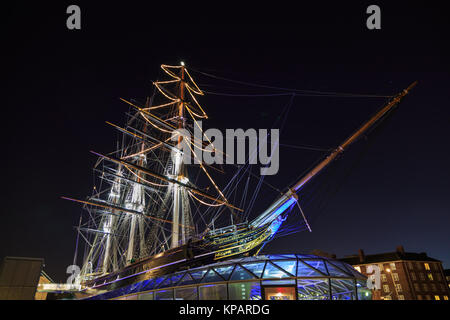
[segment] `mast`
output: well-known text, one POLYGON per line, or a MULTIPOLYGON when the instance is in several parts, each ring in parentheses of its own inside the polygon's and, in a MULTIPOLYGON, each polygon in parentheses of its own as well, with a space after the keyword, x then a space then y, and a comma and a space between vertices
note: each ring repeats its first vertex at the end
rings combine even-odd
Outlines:
POLYGON ((298 200, 296 193, 309 181, 318 174, 350 146, 354 142, 369 129, 379 120, 395 107, 402 99, 405 96, 417 85, 417 80, 408 87, 398 94, 387 104, 383 107, 357 130, 335 149, 323 160, 304 176, 284 194, 279 198, 265 211, 250 224, 255 227, 263 225, 274 220, 293 204, 298 200))
MULTIPOLYGON (((176 184, 173 184, 173 214, 172 221, 173 219, 172 229, 171 244, 171 248, 177 247, 179 244, 180 227, 179 223, 180 217, 180 211, 182 211, 181 198, 181 194, 182 190, 180 186, 176 184)), ((181 76, 179 98, 180 96, 180 102, 178 108, 178 129, 184 129, 184 91, 185 71, 184 62, 181 65, 181 76)), ((181 156, 180 152, 176 152, 174 155, 174 169, 173 173, 176 180, 181 181, 182 175, 183 174, 181 156)), ((181 149, 182 135, 179 135, 178 142, 178 147, 180 151, 181 149)))

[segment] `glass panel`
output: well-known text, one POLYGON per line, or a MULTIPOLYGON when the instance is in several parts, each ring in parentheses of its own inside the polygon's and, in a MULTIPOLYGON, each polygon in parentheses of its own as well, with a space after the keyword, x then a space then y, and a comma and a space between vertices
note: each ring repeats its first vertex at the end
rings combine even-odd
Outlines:
POLYGON ((354 268, 339 261, 333 261, 329 263, 331 263, 335 266, 341 269, 350 276, 356 276, 361 277, 361 275, 358 275, 356 270, 354 268))
POLYGON ((137 295, 129 295, 131 296, 127 296, 126 299, 127 300, 137 300, 137 295))
POLYGON ((322 279, 298 279, 297 282, 298 300, 330 300, 330 292, 328 279, 324 278, 322 279))
POLYGON ((298 262, 297 271, 297 277, 323 277, 323 275, 318 271, 314 269, 307 264, 305 264, 300 261, 298 262))
POLYGON ((172 286, 171 284, 171 280, 170 278, 172 277, 168 276, 159 286, 159 288, 169 287, 172 286))
POLYGON ((165 277, 158 277, 160 278, 156 278, 155 281, 154 288, 158 287, 165 279, 165 277))
POLYGON ((354 300, 355 298, 355 288, 354 281, 352 280, 341 280, 331 279, 332 297, 333 300, 354 300))
POLYGON ((155 279, 149 279, 151 280, 147 280, 143 281, 143 284, 141 288, 142 291, 150 290, 154 288, 155 283, 155 279))
POLYGON ((268 278, 283 278, 290 277, 288 274, 276 267, 272 264, 269 262, 268 262, 265 268, 263 278, 267 279, 268 278))
POLYGON ((372 291, 369 289, 367 287, 366 281, 361 280, 357 280, 357 290, 358 300, 372 300, 372 291))
POLYGON ((254 263, 242 264, 243 267, 249 270, 259 278, 261 277, 263 269, 264 269, 265 262, 258 262, 254 263))
POLYGON ((139 283, 135 283, 129 286, 128 292, 132 293, 133 292, 137 292, 141 291, 141 288, 143 284, 143 282, 137 282, 139 283))
POLYGON ((327 267, 329 272, 331 276, 344 277, 350 277, 352 276, 348 274, 336 267, 329 262, 327 262, 327 267))
POLYGON ((229 299, 232 300, 261 300, 261 290, 259 282, 241 282, 237 283, 229 283, 228 287, 229 299))
POLYGON ((211 269, 211 271, 210 269, 204 278, 203 278, 201 282, 205 283, 206 282, 223 282, 224 280, 215 272, 211 269))
POLYGON ((173 290, 171 289, 167 290, 163 290, 155 291, 154 296, 154 300, 173 300, 173 290))
POLYGON ((207 269, 205 269, 201 270, 192 272, 190 272, 190 274, 194 280, 200 281, 200 279, 204 276, 207 271, 207 269))
POLYGON ((207 285, 199 287, 199 292, 200 300, 226 300, 227 298, 227 289, 225 284, 215 284, 213 285, 207 285))
POLYGON ((272 261, 273 263, 294 276, 296 275, 296 265, 297 261, 295 260, 280 260, 276 261, 272 261))
POLYGON ((231 273, 233 271, 234 265, 229 265, 231 266, 219 267, 213 269, 218 273, 226 280, 228 280, 231 273))
POLYGON ((291 279, 293 280, 262 280, 262 286, 269 285, 274 286, 272 285, 280 286, 291 285, 295 285, 295 279, 291 279))
POLYGON ((183 277, 184 273, 180 273, 173 275, 171 278, 172 285, 176 285, 181 278, 183 277))
MULTIPOLYGON (((302 261, 316 269, 323 273, 325 275, 329 275, 327 271, 323 260, 319 259, 315 259, 317 260, 302 260, 302 261)), ((300 263, 299 264, 300 266, 300 263)))
POLYGON ((175 299, 178 300, 197 300, 197 288, 195 287, 189 287, 185 288, 181 288, 175 289, 175 299))
POLYGON ((361 274, 358 270, 350 265, 343 263, 343 266, 345 266, 345 270, 346 270, 352 275, 357 278, 362 280, 365 279, 365 276, 361 274))
POLYGON ((143 293, 138 295, 138 300, 153 300, 153 292, 149 292, 147 293, 143 293))
POLYGON ((236 265, 236 267, 230 279, 231 280, 241 280, 254 279, 254 276, 252 275, 247 271, 238 265, 236 265))
POLYGON ((186 273, 184 277, 182 279, 178 284, 179 285, 185 285, 192 284, 196 283, 196 281, 192 279, 192 277, 188 274, 190 273, 186 273))

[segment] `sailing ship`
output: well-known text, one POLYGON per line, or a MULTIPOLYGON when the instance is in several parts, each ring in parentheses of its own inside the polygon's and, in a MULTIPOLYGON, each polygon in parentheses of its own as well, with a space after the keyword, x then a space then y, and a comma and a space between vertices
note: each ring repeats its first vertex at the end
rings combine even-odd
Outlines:
MULTIPOLYGON (((347 139, 330 153, 297 182, 276 198, 268 208, 251 221, 241 221, 242 209, 232 204, 211 177, 208 166, 202 162, 198 163, 199 171, 205 175, 210 184, 208 188, 199 188, 189 173, 188 165, 183 163, 179 144, 183 138, 173 139, 178 129, 191 130, 199 121, 208 117, 198 100, 204 93, 192 78, 184 63, 178 66, 161 65, 162 69, 170 79, 154 82, 155 94, 142 105, 136 102, 120 99, 130 106, 126 127, 106 122, 120 133, 120 140, 115 151, 108 154, 93 152, 98 158, 94 168, 98 181, 91 196, 84 200, 62 197, 80 203, 89 214, 77 227, 78 236, 84 239, 87 245, 81 271, 76 281, 84 288, 107 291, 170 273, 233 258, 256 255, 275 235, 285 220, 292 207, 298 205, 298 191, 341 154, 354 142, 378 122, 383 120, 399 103, 404 96, 415 86, 416 82, 395 96, 347 139), (205 207, 205 211, 221 208, 220 214, 229 209, 231 223, 225 227, 215 228, 214 221, 205 221, 201 231, 194 215, 205 207)), ((187 142, 192 152, 191 156, 196 157, 196 153, 207 150, 203 141, 198 141, 194 138, 187 142)), ((305 224, 310 227, 299 205, 305 224)), ((213 148, 208 151, 222 152, 213 148)))

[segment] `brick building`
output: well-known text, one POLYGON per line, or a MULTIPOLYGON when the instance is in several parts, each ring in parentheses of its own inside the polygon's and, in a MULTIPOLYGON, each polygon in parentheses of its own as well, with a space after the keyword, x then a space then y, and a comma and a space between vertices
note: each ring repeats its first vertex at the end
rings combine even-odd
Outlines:
POLYGON ((373 299, 378 300, 449 300, 450 293, 442 265, 441 261, 428 257, 426 253, 415 253, 405 252, 403 246, 398 246, 394 252, 367 255, 360 249, 357 255, 349 256, 338 260, 350 264, 363 274, 370 277, 374 272, 367 272, 368 265, 375 265, 379 267, 380 271, 380 283, 381 287, 373 291, 373 299))

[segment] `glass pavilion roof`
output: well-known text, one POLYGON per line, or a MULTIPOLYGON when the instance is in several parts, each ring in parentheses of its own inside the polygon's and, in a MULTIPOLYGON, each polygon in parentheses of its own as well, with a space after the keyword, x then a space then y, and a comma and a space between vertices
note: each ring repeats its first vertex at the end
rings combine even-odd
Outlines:
POLYGON ((233 259, 183 271, 144 281, 90 298, 97 299, 105 299, 128 294, 158 289, 181 286, 231 281, 254 280, 277 280, 293 278, 298 278, 309 279, 320 278, 353 279, 365 281, 367 278, 349 265, 340 261, 319 256, 303 254, 282 254, 278 255, 265 255, 233 259))

